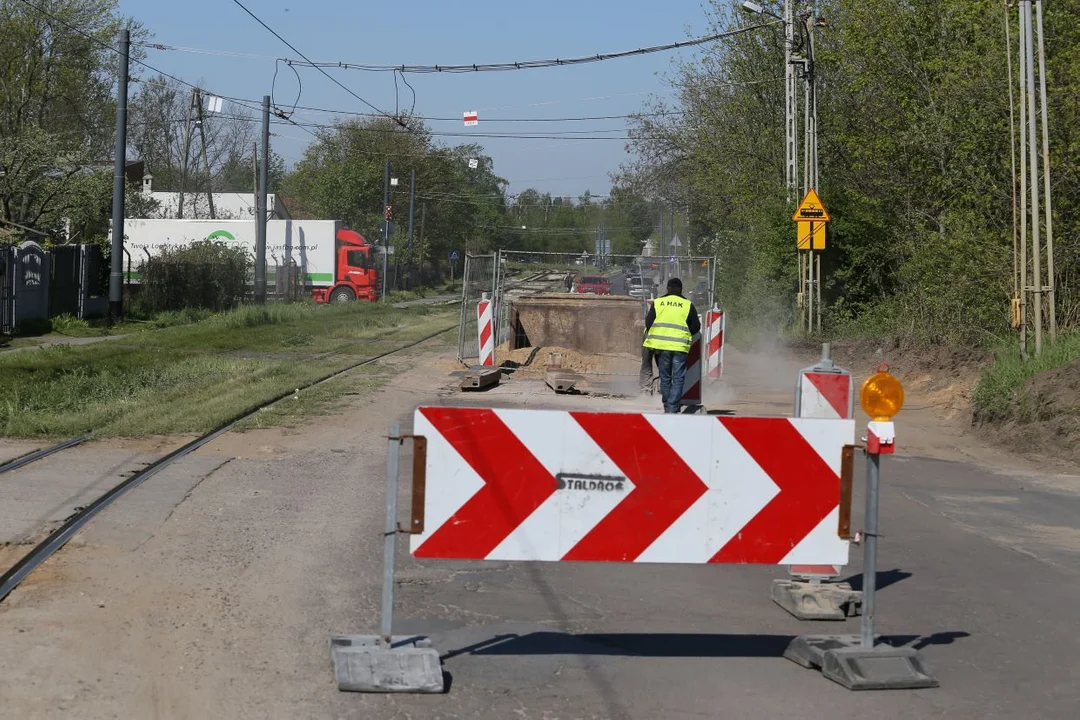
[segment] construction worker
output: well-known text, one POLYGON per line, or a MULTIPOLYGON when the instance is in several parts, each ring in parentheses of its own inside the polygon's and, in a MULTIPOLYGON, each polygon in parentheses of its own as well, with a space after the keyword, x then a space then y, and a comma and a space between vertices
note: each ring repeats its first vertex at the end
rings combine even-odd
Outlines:
POLYGON ((643 346, 652 351, 659 369, 661 397, 665 413, 678 413, 681 406, 687 359, 693 335, 700 332, 700 318, 691 301, 682 296, 683 288, 680 278, 670 278, 667 283, 667 293, 655 300, 646 318, 646 335, 643 346))

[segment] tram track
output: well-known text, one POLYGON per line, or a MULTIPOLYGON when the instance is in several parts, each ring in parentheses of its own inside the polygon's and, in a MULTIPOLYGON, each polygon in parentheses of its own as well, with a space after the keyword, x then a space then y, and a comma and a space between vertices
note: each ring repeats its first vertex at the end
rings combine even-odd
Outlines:
MULTIPOLYGON (((369 357, 327 374, 299 387, 288 390, 263 403, 245 410, 217 427, 182 445, 116 484, 85 506, 80 508, 25 554, 0 576, 0 603, 31 574, 58 551, 88 523, 97 515, 125 494, 177 461, 232 430, 240 423, 255 415, 262 410, 296 394, 333 380, 361 367, 373 364, 383 359, 413 348, 457 328, 455 324, 389 350, 369 357)), ((0 466, 0 472, 10 472, 78 445, 87 440, 90 436, 80 436, 28 454, 0 466)))

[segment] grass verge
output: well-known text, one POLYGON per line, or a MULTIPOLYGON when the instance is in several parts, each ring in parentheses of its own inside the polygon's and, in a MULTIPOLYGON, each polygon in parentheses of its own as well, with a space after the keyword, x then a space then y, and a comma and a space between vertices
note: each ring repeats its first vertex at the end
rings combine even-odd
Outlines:
POLYGON ((453 310, 421 307, 399 310, 377 305, 357 304, 324 306, 301 304, 245 307, 188 324, 137 334, 117 342, 78 346, 56 346, 0 355, 0 435, 68 437, 89 433, 96 436, 128 436, 204 432, 276 396, 368 357, 392 350, 452 324, 457 317, 453 310))
MULTIPOLYGON (((1031 357, 1026 361, 1021 359, 1015 347, 1000 350, 994 362, 983 375, 975 390, 973 401, 975 418, 979 422, 1003 422, 1013 420, 1024 422, 1046 419, 1047 404, 1039 399, 1038 377, 1048 372, 1063 370, 1076 363, 1074 375, 1080 378, 1080 330, 1058 336, 1058 341, 1052 345, 1046 345, 1041 355, 1031 357)), ((1080 398, 1073 397, 1074 408, 1080 410, 1080 398)), ((1058 388, 1062 394, 1070 394, 1066 388, 1058 388)))
POLYGON ((262 410, 238 424, 235 429, 239 431, 278 427, 291 428, 299 426, 305 418, 317 415, 328 415, 344 406, 352 396, 365 395, 375 390, 388 378, 394 374, 385 367, 372 365, 360 368, 294 395, 262 410))

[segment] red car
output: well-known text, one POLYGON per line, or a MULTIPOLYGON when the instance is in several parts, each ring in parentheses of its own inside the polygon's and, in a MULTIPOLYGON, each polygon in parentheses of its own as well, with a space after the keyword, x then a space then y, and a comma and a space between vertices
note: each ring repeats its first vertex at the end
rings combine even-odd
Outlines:
POLYGON ((584 294, 611 295, 611 282, 607 277, 599 276, 582 276, 578 278, 574 288, 574 293, 584 294))

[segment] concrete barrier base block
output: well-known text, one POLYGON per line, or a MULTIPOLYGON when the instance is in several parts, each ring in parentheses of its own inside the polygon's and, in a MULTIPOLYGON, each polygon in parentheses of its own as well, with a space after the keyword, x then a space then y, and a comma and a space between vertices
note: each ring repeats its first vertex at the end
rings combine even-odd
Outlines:
POLYGON ((388 646, 380 636, 364 635, 333 635, 330 640, 331 656, 339 690, 353 692, 386 693, 443 693, 445 686, 439 655, 427 638, 414 636, 393 636, 388 646))
POLYGON ((823 658, 822 675, 850 690, 916 689, 938 687, 938 681, 931 676, 918 652, 912 648, 897 648, 886 645, 878 645, 872 648, 852 647, 826 651, 823 658))
POLYGON ((820 670, 823 664, 824 652, 847 647, 859 646, 859 636, 849 635, 821 634, 823 635, 807 635, 795 637, 784 652, 784 657, 806 668, 816 669, 820 670))
POLYGON ((848 583, 810 582, 785 579, 775 579, 772 584, 771 595, 774 602, 798 619, 811 621, 818 620, 841 621, 858 614, 861 603, 861 593, 853 590, 848 583))
POLYGON ((808 635, 794 638, 784 653, 784 657, 804 667, 820 670, 825 677, 851 690, 902 689, 933 688, 938 686, 937 680, 931 676, 918 652, 912 648, 899 648, 877 643, 873 648, 861 648, 859 636, 849 635, 808 635))
POLYGON ((501 369, 496 367, 473 366, 464 376, 460 384, 460 389, 464 391, 473 390, 482 390, 497 386, 501 379, 501 369))

